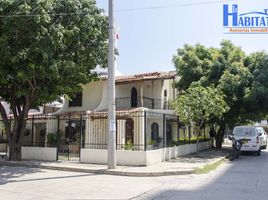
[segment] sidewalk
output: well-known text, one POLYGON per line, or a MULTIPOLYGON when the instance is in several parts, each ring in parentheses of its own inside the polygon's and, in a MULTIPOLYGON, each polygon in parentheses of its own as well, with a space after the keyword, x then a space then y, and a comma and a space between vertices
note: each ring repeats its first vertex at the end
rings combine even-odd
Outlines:
POLYGON ((0 160, 0 166, 28 167, 37 168, 68 171, 81 172, 101 174, 117 175, 126 176, 144 177, 149 176, 159 176, 178 175, 191 174, 196 173, 196 170, 217 162, 217 161, 222 160, 226 157, 228 151, 224 148, 219 151, 211 149, 212 150, 201 151, 198 157, 194 154, 189 155, 177 158, 170 161, 163 162, 150 166, 144 167, 146 166, 117 166, 116 170, 111 170, 107 169, 107 165, 86 164, 82 163, 63 161, 52 162, 34 161, 22 160, 24 161, 8 161, 0 160))

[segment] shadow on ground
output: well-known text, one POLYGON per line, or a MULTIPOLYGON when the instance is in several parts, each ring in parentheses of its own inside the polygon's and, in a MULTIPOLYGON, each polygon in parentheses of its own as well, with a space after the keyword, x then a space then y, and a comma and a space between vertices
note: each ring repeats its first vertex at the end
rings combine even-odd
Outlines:
POLYGON ((152 191, 147 194, 134 198, 133 199, 175 200, 224 200, 228 199, 259 200, 267 199, 268 193, 267 186, 268 187, 268 150, 262 151, 261 156, 257 156, 253 153, 244 153, 237 159, 233 161, 226 161, 226 166, 220 170, 216 177, 215 174, 197 175, 198 182, 191 184, 189 182, 180 186, 175 184, 164 186, 157 191, 152 191), (181 189, 174 189, 179 188, 181 189))
POLYGON ((25 174, 29 174, 39 172, 42 170, 35 168, 28 168, 22 167, 0 166, 0 185, 2 185, 13 181, 13 179, 16 179, 25 175, 25 174))
POLYGON ((23 176, 26 175, 43 172, 44 174, 46 171, 47 170, 37 168, 21 167, 1 166, 0 167, 0 185, 9 184, 7 183, 21 182, 40 181, 50 180, 57 179, 65 179, 81 177, 95 176, 99 174, 95 174, 86 173, 82 174, 80 173, 78 174, 74 173, 73 175, 63 176, 57 176, 36 178, 30 178, 24 179, 23 176))

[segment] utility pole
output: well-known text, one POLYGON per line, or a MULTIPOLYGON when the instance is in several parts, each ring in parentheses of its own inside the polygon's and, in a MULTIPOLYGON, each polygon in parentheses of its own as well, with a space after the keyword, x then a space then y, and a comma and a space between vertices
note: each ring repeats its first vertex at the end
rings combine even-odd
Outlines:
POLYGON ((114 19, 114 12, 113 14, 114 6, 114 0, 109 0, 109 47, 108 68, 108 119, 108 131, 109 129, 108 136, 108 169, 115 169, 116 167, 116 129, 115 110, 115 57, 114 52, 115 40, 114 19))

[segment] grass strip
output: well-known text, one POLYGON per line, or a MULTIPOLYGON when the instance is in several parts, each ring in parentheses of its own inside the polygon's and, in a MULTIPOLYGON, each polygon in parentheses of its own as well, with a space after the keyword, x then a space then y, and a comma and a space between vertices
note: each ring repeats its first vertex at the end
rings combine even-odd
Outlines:
POLYGON ((206 174, 213 170, 214 170, 218 167, 224 162, 224 158, 222 159, 221 159, 211 164, 208 164, 201 168, 197 168, 195 171, 196 174, 206 174))

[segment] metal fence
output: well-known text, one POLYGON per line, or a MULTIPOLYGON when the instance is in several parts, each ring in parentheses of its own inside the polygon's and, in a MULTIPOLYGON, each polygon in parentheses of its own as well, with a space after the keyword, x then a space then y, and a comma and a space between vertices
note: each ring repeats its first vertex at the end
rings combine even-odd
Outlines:
MULTIPOLYGON (((52 147, 57 148, 57 154, 58 160, 63 160, 80 161, 80 149, 107 149, 108 137, 108 116, 107 112, 93 112, 91 113, 77 112, 75 113, 64 113, 60 115, 39 115, 29 116, 26 126, 26 130, 23 137, 22 145, 36 147, 52 147)), ((130 109, 116 112, 116 146, 117 150, 147 151, 177 145, 196 143, 197 137, 194 127, 185 126, 180 123, 176 115, 160 113, 155 111, 149 111, 138 109, 130 109)), ((209 139, 209 127, 204 127, 202 131, 202 136, 199 136, 200 141, 209 139)), ((6 138, 3 124, 0 120, 0 130, 2 141, 6 138)))
POLYGON ((171 105, 170 104, 167 100, 161 99, 155 99, 147 97, 142 97, 138 96, 134 104, 133 103, 131 97, 126 97, 116 98, 115 100, 116 108, 119 109, 127 109, 133 107, 143 107, 153 109, 171 109, 171 105))

